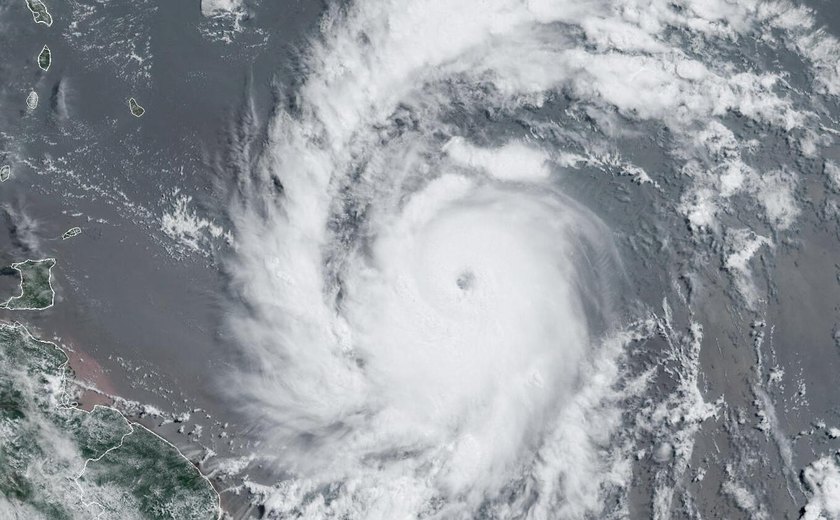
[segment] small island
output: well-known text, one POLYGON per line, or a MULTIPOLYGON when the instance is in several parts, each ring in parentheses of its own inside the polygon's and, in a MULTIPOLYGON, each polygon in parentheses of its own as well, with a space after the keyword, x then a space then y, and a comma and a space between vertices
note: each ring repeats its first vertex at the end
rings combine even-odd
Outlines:
POLYGON ((77 408, 69 383, 74 375, 67 365, 68 358, 57 345, 34 338, 22 324, 0 324, 0 471, 0 510, 14 518, 69 520, 87 520, 95 518, 158 520, 217 520, 220 515, 219 496, 207 479, 172 445, 142 426, 129 422, 118 410, 96 405, 90 412, 77 408))
POLYGON ((39 100, 39 96, 35 91, 31 91, 29 95, 27 96, 26 100, 26 104, 29 109, 33 110, 37 108, 39 100))
POLYGON ((43 310, 53 306, 55 293, 51 285, 51 270, 57 264, 54 258, 48 258, 40 260, 27 260, 23 262, 12 264, 11 268, 19 272, 21 280, 21 294, 10 298, 0 305, 1 309, 18 310, 43 310))
POLYGON ((44 71, 48 71, 51 64, 51 52, 47 45, 44 46, 37 59, 38 66, 44 71))
POLYGON ((141 117, 145 113, 145 109, 137 103, 137 101, 133 97, 129 99, 129 105, 131 113, 136 117, 141 117))
POLYGON ((49 27, 53 24, 52 18, 45 4, 40 0, 26 0, 26 4, 33 16, 35 23, 43 24, 49 27))
POLYGON ((62 235, 62 239, 65 240, 75 237, 82 233, 82 231, 80 227, 73 227, 69 229, 62 235))

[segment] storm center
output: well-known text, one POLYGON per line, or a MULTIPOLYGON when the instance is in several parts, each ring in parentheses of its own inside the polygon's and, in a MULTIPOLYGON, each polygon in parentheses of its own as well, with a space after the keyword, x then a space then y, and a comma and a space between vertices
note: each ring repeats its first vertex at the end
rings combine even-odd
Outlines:
POLYGON ((457 286, 463 291, 467 291, 471 289, 475 283, 475 276, 473 272, 468 270, 465 270, 457 277, 456 282, 457 286))

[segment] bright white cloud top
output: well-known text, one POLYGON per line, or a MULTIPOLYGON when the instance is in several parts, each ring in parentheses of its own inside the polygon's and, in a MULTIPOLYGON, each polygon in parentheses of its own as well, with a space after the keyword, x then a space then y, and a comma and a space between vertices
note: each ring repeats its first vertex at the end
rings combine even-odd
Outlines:
MULTIPOLYGON (((789 133, 792 145, 807 154, 820 141, 810 129, 817 116, 787 95, 781 72, 759 72, 719 58, 719 51, 746 34, 792 48, 818 67, 812 84, 830 93, 837 82, 823 51, 837 41, 813 31, 811 13, 783 2, 667 1, 362 1, 330 11, 306 55, 307 77, 272 121, 269 147, 254 178, 242 179, 242 197, 231 208, 237 251, 229 270, 246 309, 230 321, 251 363, 228 380, 232 393, 248 395, 242 405, 263 424, 264 453, 287 478, 266 493, 267 510, 297 518, 474 518, 480 511, 492 517, 577 518, 601 513, 611 493, 627 485, 629 452, 610 448, 622 421, 616 394, 627 335, 612 310, 622 271, 610 230, 593 214, 555 189, 551 176, 580 164, 624 164, 603 154, 602 143, 624 132, 621 120, 652 124, 668 130, 670 150, 688 184, 681 200, 673 203, 692 229, 751 244, 749 253, 731 254, 727 269, 744 277, 739 289, 753 296, 748 260, 767 240, 745 231, 729 235, 718 217, 735 195, 751 199, 773 229, 786 230, 796 221, 795 172, 750 164, 754 143, 742 141, 724 122, 729 115, 789 133), (533 124, 529 133, 503 128, 469 133, 465 119, 479 118, 492 129, 495 115, 543 108, 552 96, 567 96, 594 130, 587 136, 549 123, 533 124)), ((691 454, 693 425, 712 414, 696 390, 697 376, 688 366, 678 402, 662 408, 682 411, 684 428, 661 446, 659 457, 675 461, 662 482, 681 475, 691 454)), ((656 512, 666 518, 672 496, 654 492, 656 512)), ((700 327, 686 344, 699 349, 700 327)), ((644 170, 629 166, 635 177, 649 180, 644 170)), ((682 360, 696 365, 697 351, 682 360)))

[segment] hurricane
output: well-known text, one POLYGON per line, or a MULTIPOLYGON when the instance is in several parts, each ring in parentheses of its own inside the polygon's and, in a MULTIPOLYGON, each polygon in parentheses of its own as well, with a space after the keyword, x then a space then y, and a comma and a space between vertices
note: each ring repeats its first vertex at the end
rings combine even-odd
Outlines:
MULTIPOLYGON (((629 248, 612 215, 571 194, 584 174, 620 177, 672 217, 685 236, 735 249, 721 268, 733 274, 746 309, 761 305, 748 260, 796 221, 794 160, 823 145, 816 102, 782 69, 753 67, 771 60, 774 48, 789 48, 808 66, 812 90, 833 95, 840 91, 836 67, 827 60, 837 41, 817 29, 811 11, 784 2, 681 0, 546 1, 542 0, 381 0, 331 4, 299 57, 301 78, 279 93, 262 155, 239 181, 228 212, 235 231, 235 250, 225 262, 236 306, 226 322, 246 361, 223 379, 226 390, 254 424, 262 466, 277 482, 265 493, 264 510, 278 518, 601 518, 626 516, 634 461, 642 457, 640 437, 652 438, 663 466, 651 482, 654 516, 667 518, 675 484, 687 469, 697 425, 717 410, 699 394, 696 367, 702 326, 691 319, 692 309, 677 312, 689 322, 683 334, 673 330, 671 305, 662 293, 653 310, 628 281, 629 248), (641 397, 654 379, 652 368, 631 361, 634 343, 655 336, 668 340, 663 364, 681 362, 668 393, 646 403, 641 397), (732 221, 731 201, 742 200, 765 227, 757 231, 732 221), (760 151, 774 147, 790 153, 782 164, 764 162, 760 151), (658 199, 666 182, 680 185, 680 199, 658 199), (672 171, 654 171, 654 156, 676 163, 672 171), (737 44, 747 37, 762 42, 752 49, 737 44), (761 128, 770 138, 752 138, 749 128, 761 128)), ((658 247, 664 259, 681 246, 662 230, 658 247)))

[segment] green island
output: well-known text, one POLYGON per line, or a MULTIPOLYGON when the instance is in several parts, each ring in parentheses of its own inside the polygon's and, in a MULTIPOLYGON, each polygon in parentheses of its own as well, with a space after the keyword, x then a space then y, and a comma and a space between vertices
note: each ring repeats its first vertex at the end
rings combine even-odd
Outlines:
POLYGON ((33 16, 35 23, 40 23, 44 24, 48 27, 52 25, 52 18, 45 4, 40 0, 26 0, 26 4, 33 16))
POLYGON ((0 517, 54 520, 87 520, 93 518, 132 520, 179 520, 218 519, 220 515, 219 496, 208 481, 175 447, 140 425, 130 423, 118 410, 97 405, 89 412, 76 407, 68 383, 74 375, 67 365, 68 357, 55 344, 36 339, 21 324, 0 324, 0 517))
POLYGON ((51 52, 47 45, 44 46, 37 59, 38 66, 44 71, 48 71, 51 64, 51 52))
POLYGON ((145 113, 145 109, 137 103, 137 101, 133 97, 129 99, 129 105, 131 113, 136 117, 141 117, 145 113))
POLYGON ((0 305, 1 309, 20 310, 41 310, 49 308, 53 305, 55 294, 51 284, 51 270, 57 264, 54 258, 49 258, 40 260, 27 260, 23 262, 12 264, 11 268, 19 272, 21 280, 21 294, 10 298, 0 305))

